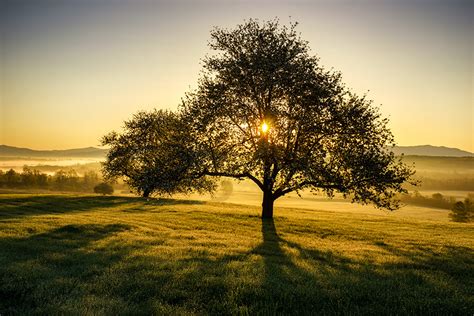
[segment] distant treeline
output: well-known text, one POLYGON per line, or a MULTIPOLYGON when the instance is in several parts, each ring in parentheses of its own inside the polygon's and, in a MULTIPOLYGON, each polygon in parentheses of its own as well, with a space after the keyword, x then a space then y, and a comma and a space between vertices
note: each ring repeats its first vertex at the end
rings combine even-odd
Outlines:
POLYGON ((474 191, 474 176, 468 176, 448 178, 440 177, 438 178, 421 176, 417 177, 414 178, 420 182, 418 186, 407 185, 407 189, 412 190, 416 189, 421 190, 442 190, 465 191, 474 191))
POLYGON ((54 175, 49 175, 42 173, 38 170, 24 167, 22 172, 17 172, 12 169, 5 172, 0 169, 0 187, 7 188, 12 188, 45 189, 61 191, 89 192, 93 192, 94 187, 101 182, 101 179, 97 172, 93 171, 86 171, 83 176, 79 176, 75 170, 60 170, 54 173, 54 175))
MULTIPOLYGON (((440 193, 436 193, 430 196, 422 196, 419 192, 415 191, 414 193, 410 194, 405 194, 400 197, 401 201, 407 204, 419 206, 435 208, 451 210, 456 202, 458 202, 456 198, 449 196, 445 196, 440 193)), ((467 198, 474 201, 474 195, 471 193, 467 194, 467 198)))
POLYGON ((474 170, 474 157, 446 157, 424 156, 403 156, 403 161, 410 165, 414 164, 416 171, 428 170, 437 171, 465 173, 468 172, 472 173, 474 170))
POLYGON ((453 197, 446 197, 439 193, 434 193, 431 197, 423 196, 418 192, 416 191, 412 194, 406 194, 401 196, 401 201, 408 204, 426 207, 437 208, 441 209, 450 210, 449 216, 452 221, 459 222, 466 222, 466 223, 474 221, 474 194, 472 193, 467 194, 467 196, 462 202, 453 197))
POLYGON ((412 190, 441 190, 468 191, 474 191, 474 157, 434 157, 412 156, 404 156, 403 161, 408 164, 413 165, 416 171, 415 178, 420 182, 419 186, 415 187, 407 185, 407 189, 412 190))

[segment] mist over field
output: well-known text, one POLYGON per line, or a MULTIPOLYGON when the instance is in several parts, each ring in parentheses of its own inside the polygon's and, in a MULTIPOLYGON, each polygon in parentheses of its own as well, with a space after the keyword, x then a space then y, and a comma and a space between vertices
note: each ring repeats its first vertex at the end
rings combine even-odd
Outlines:
POLYGON ((275 202, 276 221, 258 223, 262 194, 253 182, 222 178, 214 195, 164 195, 146 199, 138 197, 122 182, 115 183, 113 196, 92 195, 94 185, 101 181, 101 158, 91 157, 0 157, 0 279, 0 311, 22 314, 32 311, 43 313, 58 311, 67 314, 85 310, 97 313, 133 314, 137 311, 164 314, 216 314, 235 313, 304 314, 309 311, 330 314, 335 309, 346 314, 389 313, 394 312, 464 314, 474 307, 471 296, 474 261, 472 256, 474 227, 469 223, 453 223, 449 213, 454 202, 474 197, 474 157, 405 156, 405 163, 414 165, 417 178, 423 181, 418 187, 409 187, 410 194, 402 197, 403 206, 395 211, 384 211, 369 205, 355 204, 337 194, 331 199, 320 193, 315 195, 307 191, 289 194, 275 202), (36 170, 49 177, 46 187, 17 185, 10 187, 2 180, 11 167, 21 176, 36 170))
MULTIPOLYGON (((431 199, 433 194, 440 193, 447 199, 461 200, 474 193, 474 157, 456 157, 457 151, 453 150, 451 156, 438 156, 408 155, 404 156, 404 162, 415 167, 416 173, 415 178, 421 182, 416 186, 407 185, 408 190, 431 199)), ((418 203, 412 199, 402 199, 404 205, 401 209, 391 213, 380 210, 370 205, 361 205, 352 203, 338 194, 332 199, 322 193, 314 194, 306 190, 298 194, 292 193, 277 201, 275 207, 284 207, 361 213, 385 216, 408 217, 430 219, 434 218, 444 221, 449 221, 448 210, 451 204, 447 203, 442 207, 438 208, 425 201, 418 203)), ((94 153, 95 157, 87 157, 81 150, 73 150, 73 152, 79 152, 81 157, 64 157, 64 152, 60 152, 60 156, 54 156, 54 151, 46 154, 40 151, 31 157, 0 156, 0 169, 4 172, 13 169, 20 174, 25 166, 53 177, 59 171, 75 171, 80 178, 88 172, 94 172, 100 177, 103 158, 94 153)), ((210 201, 259 206, 262 198, 261 193, 253 182, 222 178, 217 191, 211 195, 207 194, 203 195, 195 194, 187 195, 161 196, 166 198, 173 197, 182 199, 210 201)), ((119 188, 113 194, 123 196, 134 196, 131 190, 124 183, 120 182, 114 185, 119 188)), ((426 146, 415 146, 411 151, 417 153, 426 153, 426 146)), ((25 188, 17 187, 16 190, 35 191, 39 188, 25 188)), ((9 191, 3 184, 3 190, 9 191)), ((436 147, 430 146, 431 151, 436 147)))
POLYGON ((27 166, 51 175, 56 171, 63 169, 73 169, 82 174, 87 170, 100 171, 100 162, 104 160, 101 158, 72 158, 68 159, 60 158, 48 158, 42 159, 34 158, 28 159, 24 158, 0 157, 0 170, 6 171, 12 169, 18 172, 22 172, 23 167, 27 166))

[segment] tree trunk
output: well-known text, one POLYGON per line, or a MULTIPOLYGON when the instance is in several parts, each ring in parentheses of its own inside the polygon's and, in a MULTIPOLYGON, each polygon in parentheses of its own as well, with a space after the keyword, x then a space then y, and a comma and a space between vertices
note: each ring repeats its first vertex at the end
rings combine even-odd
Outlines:
POLYGON ((273 218, 273 207, 274 201, 272 193, 268 191, 264 191, 263 197, 262 208, 262 219, 269 219, 273 218))
POLYGON ((148 198, 150 194, 150 191, 146 189, 143 191, 143 196, 144 198, 148 198))

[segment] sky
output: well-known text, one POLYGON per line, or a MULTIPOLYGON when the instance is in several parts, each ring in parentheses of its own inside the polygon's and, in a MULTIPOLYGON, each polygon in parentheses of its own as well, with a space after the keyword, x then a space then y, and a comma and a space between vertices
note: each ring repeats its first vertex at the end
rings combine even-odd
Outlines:
POLYGON ((180 0, 171 1, 53 0, 0 0, 0 144, 37 149, 64 149, 99 145, 101 136, 113 130, 119 131, 125 121, 138 111, 156 108, 176 109, 185 92, 197 87, 202 57, 213 52, 207 46, 210 31, 214 26, 232 28, 250 18, 263 21, 278 17, 282 24, 298 21, 302 38, 308 41, 314 55, 318 56, 323 67, 343 72, 343 81, 356 93, 368 95, 390 121, 390 127, 399 145, 432 145, 454 147, 474 152, 474 134, 473 31, 474 1, 385 1, 381 0, 349 1, 272 1, 260 0, 238 1, 222 0, 218 1, 180 0))

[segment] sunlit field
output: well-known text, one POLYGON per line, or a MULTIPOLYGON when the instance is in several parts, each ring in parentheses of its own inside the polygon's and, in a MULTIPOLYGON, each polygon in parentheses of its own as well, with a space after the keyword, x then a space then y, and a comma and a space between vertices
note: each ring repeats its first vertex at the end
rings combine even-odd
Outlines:
MULTIPOLYGON (((445 209, 438 209, 426 206, 418 206, 402 203, 400 209, 394 211, 390 211, 378 209, 372 205, 363 205, 355 203, 351 203, 350 199, 344 199, 341 194, 335 194, 335 198, 328 198, 324 193, 314 194, 308 191, 302 191, 299 196, 295 193, 291 193, 275 201, 276 207, 283 208, 295 208, 309 210, 321 210, 333 212, 345 212, 357 214, 365 214, 383 218, 418 219, 424 219, 429 220, 435 217, 437 221, 449 221, 449 210, 445 209)), ((198 200, 208 202, 223 202, 237 204, 242 204, 257 207, 261 205, 262 198, 262 194, 254 184, 249 181, 235 182, 233 184, 233 189, 231 193, 219 190, 213 195, 203 195, 193 194, 188 196, 184 195, 176 195, 179 199, 194 200, 198 200)), ((457 191, 442 190, 438 191, 421 191, 422 194, 429 196, 438 192, 460 200, 465 198, 471 192, 463 191, 457 191)))
POLYGON ((146 200, 139 198, 78 195, 26 195, 2 194, 0 201, 0 314, 276 314, 408 314, 469 315, 474 309, 474 225, 448 222, 441 216, 432 215, 426 220, 385 215, 339 211, 306 210, 277 207, 274 221, 263 221, 259 218, 260 207, 186 200, 146 200))

